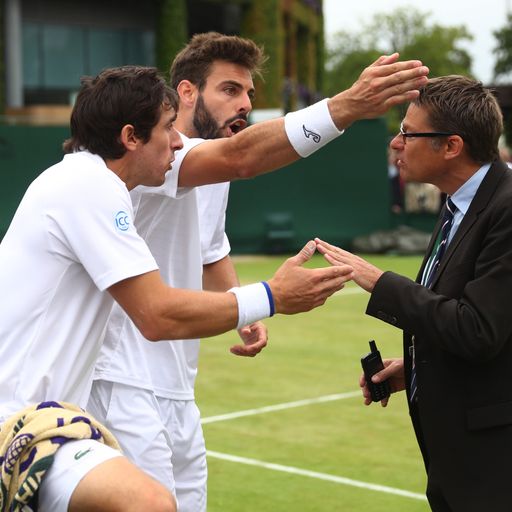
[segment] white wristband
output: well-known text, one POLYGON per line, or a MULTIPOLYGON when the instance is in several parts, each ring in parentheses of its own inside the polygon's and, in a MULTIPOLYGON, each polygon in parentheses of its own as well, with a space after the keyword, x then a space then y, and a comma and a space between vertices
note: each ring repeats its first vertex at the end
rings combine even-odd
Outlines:
POLYGON ((254 322, 274 315, 274 304, 272 295, 270 288, 266 282, 261 282, 239 287, 235 287, 228 290, 236 296, 238 304, 238 321, 237 330, 254 322))
POLYGON ((304 109, 286 114, 285 119, 285 130, 291 145, 301 157, 306 157, 319 149, 343 133, 343 131, 338 130, 331 117, 327 103, 328 99, 324 99, 304 109))

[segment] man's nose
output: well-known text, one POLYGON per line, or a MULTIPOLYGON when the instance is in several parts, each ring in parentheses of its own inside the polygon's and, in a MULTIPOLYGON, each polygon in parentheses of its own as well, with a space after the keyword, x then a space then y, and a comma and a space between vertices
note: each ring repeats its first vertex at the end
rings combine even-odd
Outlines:
POLYGON ((252 102, 251 98, 248 93, 244 93, 242 97, 242 100, 240 105, 238 109, 238 113, 249 113, 252 109, 252 102))
POLYGON ((183 148, 183 142, 181 137, 177 130, 173 127, 170 139, 170 146, 173 151, 177 151, 183 148))
POLYGON ((399 133, 395 135, 395 136, 390 142, 390 144, 389 144, 392 149, 402 149, 402 148, 404 145, 403 137, 402 137, 400 133, 399 133))

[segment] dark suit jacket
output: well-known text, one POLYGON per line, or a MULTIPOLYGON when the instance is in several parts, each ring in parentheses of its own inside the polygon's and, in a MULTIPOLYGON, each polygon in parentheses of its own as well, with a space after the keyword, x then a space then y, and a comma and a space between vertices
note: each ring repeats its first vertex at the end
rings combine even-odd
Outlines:
MULTIPOLYGON (((410 382, 411 362, 410 347, 415 336, 418 392, 416 402, 410 405, 410 413, 428 473, 427 496, 441 494, 451 508, 433 508, 433 510, 512 512, 512 172, 501 162, 495 162, 485 177, 445 254, 430 290, 402 276, 387 271, 377 282, 366 312, 404 330, 404 360, 407 388, 410 382)), ((440 228, 438 222, 431 241, 432 246, 440 228)))

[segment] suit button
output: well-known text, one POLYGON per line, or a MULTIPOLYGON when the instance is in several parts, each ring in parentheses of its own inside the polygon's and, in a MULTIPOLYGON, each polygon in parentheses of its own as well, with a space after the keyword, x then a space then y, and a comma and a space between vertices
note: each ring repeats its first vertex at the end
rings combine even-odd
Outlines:
POLYGON ((378 311, 377 312, 377 317, 382 320, 384 321, 388 321, 387 320, 388 315, 384 312, 380 310, 378 311))
POLYGON ((376 315, 379 319, 384 321, 393 325, 396 325, 397 321, 397 317, 393 316, 390 315, 383 311, 379 310, 376 315))

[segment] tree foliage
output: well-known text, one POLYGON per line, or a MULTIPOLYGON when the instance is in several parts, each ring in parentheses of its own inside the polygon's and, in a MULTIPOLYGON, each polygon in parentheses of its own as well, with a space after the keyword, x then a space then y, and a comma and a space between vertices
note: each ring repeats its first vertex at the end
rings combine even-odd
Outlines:
MULTIPOLYGON (((461 42, 474 39, 464 26, 444 26, 428 23, 430 14, 410 8, 399 8, 388 14, 378 13, 356 33, 341 31, 336 34, 332 43, 327 51, 324 94, 330 96, 351 86, 358 77, 362 70, 381 55, 399 52, 401 60, 418 59, 430 68, 430 77, 452 74, 460 74, 471 76, 471 58, 468 52, 460 46, 461 42)), ((403 111, 395 108, 388 116, 389 130, 396 131, 403 111)))
MULTIPOLYGON (((494 32, 493 33, 496 40, 496 46, 494 49, 496 60, 494 68, 494 80, 503 79, 508 83, 512 82, 512 13, 507 14, 507 21, 504 27, 494 32)), ((504 129, 506 142, 510 147, 512 144, 512 119, 509 112, 508 117, 505 113, 505 124, 504 129)))
POLYGON ((187 20, 187 11, 186 0, 158 0, 157 5, 158 13, 156 17, 156 65, 165 76, 169 76, 170 65, 176 54, 185 46, 188 41, 187 20))
POLYGON ((5 85, 6 81, 5 70, 5 55, 4 51, 5 27, 4 21, 5 11, 5 0, 0 0, 0 115, 4 113, 5 109, 5 85))
POLYGON ((512 72, 512 12, 507 17, 507 22, 505 26, 497 31, 493 32, 495 39, 496 37, 497 44, 494 49, 494 53, 496 56, 496 62, 494 68, 494 74, 495 78, 507 75, 512 72))
POLYGON ((263 47, 268 58, 264 68, 263 79, 257 78, 255 82, 257 91, 254 108, 278 108, 281 104, 281 80, 284 72, 282 68, 284 62, 283 49, 284 33, 280 19, 279 0, 266 0, 257 2, 249 2, 244 11, 241 34, 253 40, 259 45, 263 47))

